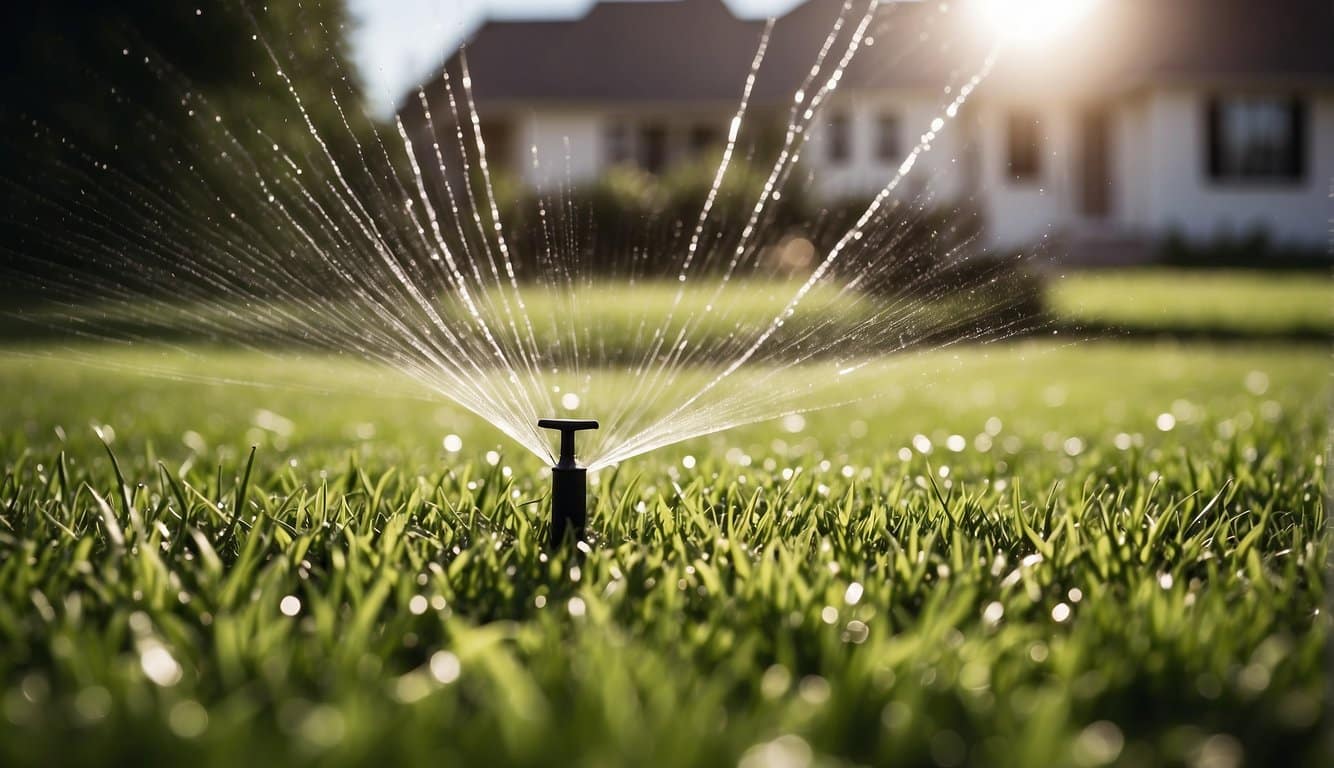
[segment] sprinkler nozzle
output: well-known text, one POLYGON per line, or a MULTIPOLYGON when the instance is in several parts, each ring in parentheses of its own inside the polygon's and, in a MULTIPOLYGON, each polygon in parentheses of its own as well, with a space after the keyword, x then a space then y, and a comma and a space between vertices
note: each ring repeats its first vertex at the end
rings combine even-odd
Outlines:
POLYGON ((572 531, 576 541, 582 540, 587 513, 586 469, 576 464, 575 435, 577 431, 597 429, 600 425, 594 420, 552 419, 539 419, 538 427, 559 430, 561 435, 558 461, 552 468, 552 519, 550 543, 553 549, 561 545, 566 536, 567 529, 572 531))

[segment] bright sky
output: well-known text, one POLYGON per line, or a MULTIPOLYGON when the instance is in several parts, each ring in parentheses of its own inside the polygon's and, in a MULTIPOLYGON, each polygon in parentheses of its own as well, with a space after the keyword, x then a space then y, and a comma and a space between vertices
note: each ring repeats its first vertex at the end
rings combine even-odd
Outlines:
MULTIPOLYGON (((431 69, 485 18, 578 17, 595 0, 348 0, 358 26, 353 35, 354 55, 364 78, 372 106, 381 114, 390 114, 403 92, 431 69)), ((760 17, 783 12, 797 4, 800 0, 724 0, 740 16, 760 17)), ((616 0, 618 1, 659 2, 672 0, 616 0)))

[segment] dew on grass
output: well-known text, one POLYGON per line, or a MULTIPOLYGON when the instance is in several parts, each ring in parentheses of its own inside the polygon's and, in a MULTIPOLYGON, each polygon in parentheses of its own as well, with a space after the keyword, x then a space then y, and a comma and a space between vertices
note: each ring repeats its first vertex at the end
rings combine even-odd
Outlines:
POLYGON ((1081 731, 1074 744, 1074 759, 1080 766, 1098 766, 1112 763, 1120 756, 1125 741, 1121 729, 1115 724, 1106 720, 1100 720, 1089 725, 1081 731))
POLYGON ((189 740, 201 736, 207 729, 209 720, 207 711, 199 702, 192 699, 183 699, 172 706, 168 715, 168 725, 174 735, 180 738, 189 740))
POLYGON ((301 607, 301 602, 299 598, 294 595, 287 595, 282 598, 279 605, 281 613, 289 617, 294 617, 299 614, 301 607))
POLYGON ((331 749, 343 741, 346 728, 345 720, 341 712, 332 706, 322 704, 311 708, 299 721, 298 732, 302 739, 311 745, 321 749, 331 749))
POLYGON ((157 641, 144 641, 144 647, 140 654, 140 665, 146 677, 157 685, 164 687, 173 686, 181 680, 183 673, 181 666, 167 649, 157 641))
POLYGON ((751 746, 743 753, 738 763, 738 768, 807 768, 813 764, 814 753, 809 744, 799 736, 792 734, 787 734, 770 741, 751 746))
POLYGON ((1245 376, 1244 383, 1245 388, 1252 394, 1259 396, 1264 394, 1269 390, 1270 382, 1268 375, 1264 371, 1256 370, 1252 370, 1245 376))
POLYGON ((847 624, 841 638, 843 642, 859 645, 865 642, 869 636, 869 626, 863 621, 854 619, 847 624))
POLYGON ((844 600, 845 604, 852 606, 859 603, 864 593, 864 588, 862 584, 854 581, 849 584, 844 593, 844 600))
POLYGON ((831 694, 831 688, 828 682, 824 677, 817 675, 808 675, 803 677, 798 685, 798 693, 801 699, 810 705, 821 705, 828 701, 831 694))
POLYGON ((96 723, 106 718, 111 712, 113 702, 110 692, 104 687, 97 685, 92 685, 80 689, 73 699, 73 707, 77 718, 85 723, 96 723))
POLYGON ((1163 432, 1168 432, 1174 429, 1176 425, 1176 418, 1172 413, 1164 412, 1158 415, 1155 422, 1158 429, 1163 432))
POLYGON ((460 436, 456 434, 449 434, 444 437, 442 442, 444 450, 450 453, 458 453, 463 448, 463 442, 460 436))
POLYGON ((767 668, 761 678, 761 694, 767 698, 773 699, 783 695, 789 690, 791 683, 791 675, 787 668, 781 664, 774 664, 767 668))
POLYGON ((430 673, 437 682, 447 685, 457 680, 461 673, 461 663, 459 657, 450 651, 441 650, 436 652, 430 657, 429 664, 430 673))
POLYGON ((1071 617, 1072 611, 1068 604, 1062 602, 1053 607, 1051 614, 1052 619, 1058 623, 1064 623, 1071 617))
POLYGON ((1241 742, 1229 734, 1219 733, 1211 735, 1204 739, 1190 752, 1190 763, 1199 768, 1239 768, 1245 764, 1245 751, 1241 742))
POLYGON ((571 597, 567 604, 567 609, 570 615, 575 618, 581 618, 585 616, 587 608, 585 602, 581 597, 571 597))

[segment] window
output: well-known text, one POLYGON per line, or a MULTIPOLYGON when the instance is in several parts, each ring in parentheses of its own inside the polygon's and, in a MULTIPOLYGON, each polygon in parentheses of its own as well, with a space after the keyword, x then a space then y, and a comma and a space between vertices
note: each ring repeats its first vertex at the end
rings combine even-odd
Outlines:
POLYGON ((1224 181, 1299 181, 1305 173, 1304 160, 1305 105, 1301 100, 1293 98, 1241 97, 1210 99, 1207 111, 1208 172, 1212 179, 1224 181))
POLYGON ((488 159, 496 169, 507 170, 512 168, 515 160, 511 127, 508 123, 487 121, 482 121, 479 128, 488 159))
POLYGON ((1035 113, 1019 112, 1010 115, 1007 122, 1007 157, 1009 177, 1015 181, 1034 181, 1041 175, 1040 127, 1035 113))
POLYGON ((651 173, 659 173, 664 169, 667 159, 667 128, 660 124, 649 124, 641 127, 640 132, 640 166, 645 170, 651 173))
POLYGON ((887 163, 898 161, 902 156, 900 141, 900 121, 897 114, 882 114, 877 120, 876 156, 877 160, 887 163))
POLYGON ((689 141, 691 151, 697 154, 705 151, 720 143, 719 132, 715 126, 708 124, 697 124, 690 130, 689 141))
POLYGON ((831 116, 827 126, 828 133, 827 144, 828 160, 833 164, 844 164, 850 159, 851 150, 850 122, 847 114, 837 113, 831 116))
POLYGON ((633 151, 630 131, 624 122, 616 121, 608 126, 606 135, 608 160, 611 165, 618 165, 630 163, 633 159, 633 151))

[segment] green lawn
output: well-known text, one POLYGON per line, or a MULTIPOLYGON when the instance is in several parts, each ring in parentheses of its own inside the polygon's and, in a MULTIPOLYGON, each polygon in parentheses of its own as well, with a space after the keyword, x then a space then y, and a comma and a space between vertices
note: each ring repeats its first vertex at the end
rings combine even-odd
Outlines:
POLYGON ((1318 336, 1334 334, 1334 284, 1327 273, 1281 273, 1154 269, 1074 272, 1051 278, 1047 297, 1055 317, 1079 323, 1134 330, 1318 336))
POLYGON ((1328 718, 1325 499, 1328 363, 1324 349, 1282 345, 1217 347, 1114 342, 1080 346, 1028 343, 905 356, 874 383, 876 398, 857 406, 762 424, 666 448, 595 475, 594 540, 586 556, 545 555, 542 464, 453 406, 416 397, 409 383, 342 360, 214 350, 187 359, 136 348, 30 346, 0 353, 0 463, 0 764, 218 764, 803 765, 1320 764, 1320 724, 1328 718), (441 447, 446 434, 460 437, 457 453, 441 447), (118 469, 94 435, 108 438, 118 469), (246 482, 246 453, 259 446, 246 482))

